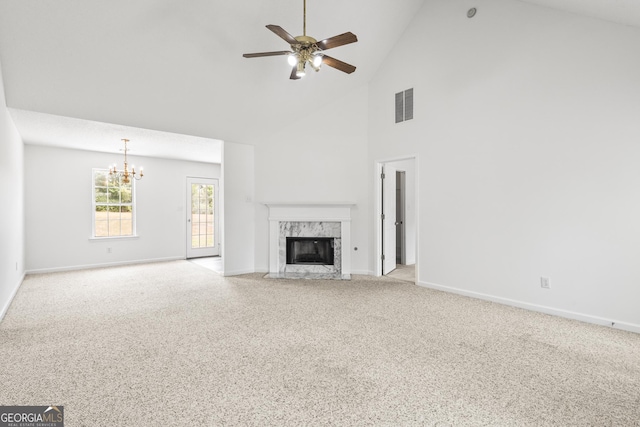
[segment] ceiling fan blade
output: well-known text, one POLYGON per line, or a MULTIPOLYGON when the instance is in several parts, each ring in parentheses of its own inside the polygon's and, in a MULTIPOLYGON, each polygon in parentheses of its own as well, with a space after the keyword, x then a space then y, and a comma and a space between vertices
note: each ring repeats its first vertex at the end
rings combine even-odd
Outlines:
POLYGON ((356 42, 358 41, 356 35, 350 32, 349 32, 325 39, 317 43, 317 45, 320 49, 325 50, 330 49, 344 45, 356 42))
POLYGON ((323 55, 323 59, 322 63, 339 70, 349 74, 353 73, 357 68, 354 66, 326 55, 323 55))
POLYGON ((248 58, 262 57, 273 56, 287 55, 293 53, 290 51, 275 51, 273 52, 269 52, 251 53, 243 54, 243 57, 248 58))
POLYGON ((290 79, 295 80, 301 79, 302 78, 297 75, 297 66, 293 66, 292 71, 290 77, 290 79))
POLYGON ((276 25, 266 25, 266 27, 277 35, 291 45, 300 44, 297 40, 281 27, 276 25))

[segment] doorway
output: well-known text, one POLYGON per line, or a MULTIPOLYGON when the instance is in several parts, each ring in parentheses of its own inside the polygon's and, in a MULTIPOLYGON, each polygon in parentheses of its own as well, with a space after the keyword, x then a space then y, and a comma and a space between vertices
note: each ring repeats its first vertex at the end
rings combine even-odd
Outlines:
POLYGON ((376 275, 386 275, 414 282, 416 281, 417 241, 417 178, 416 157, 411 157, 403 159, 377 162, 376 193, 376 221, 377 249, 376 275))
POLYGON ((187 241, 187 258, 209 257, 219 255, 219 214, 218 179, 187 177, 187 231, 186 235, 187 241))

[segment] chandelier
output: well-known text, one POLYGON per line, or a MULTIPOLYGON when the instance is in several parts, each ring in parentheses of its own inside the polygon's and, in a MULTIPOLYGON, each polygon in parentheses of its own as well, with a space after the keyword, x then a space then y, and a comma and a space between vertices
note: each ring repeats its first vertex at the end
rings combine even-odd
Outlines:
POLYGON ((122 182, 126 184, 130 183, 130 178, 135 178, 133 179, 140 180, 143 176, 143 169, 141 166, 139 172, 136 172, 135 165, 131 165, 131 170, 129 170, 127 155, 128 149, 126 144, 130 141, 127 139, 121 139, 124 143, 124 166, 123 170, 118 170, 116 164, 111 165, 109 169, 109 176, 122 177, 122 182))

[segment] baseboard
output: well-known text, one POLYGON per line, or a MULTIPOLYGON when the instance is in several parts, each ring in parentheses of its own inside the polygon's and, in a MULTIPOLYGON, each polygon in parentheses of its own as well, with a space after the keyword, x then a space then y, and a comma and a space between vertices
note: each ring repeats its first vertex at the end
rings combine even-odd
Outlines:
POLYGON ((369 270, 352 270, 351 273, 353 275, 362 275, 371 276, 375 276, 374 272, 369 270))
POLYGON ((479 299, 538 312, 598 325, 604 326, 636 333, 640 333, 640 325, 626 322, 619 321, 614 319, 608 319, 576 312, 539 305, 495 296, 432 283, 426 282, 416 282, 419 286, 479 299))
POLYGON ((4 317, 8 311, 20 287, 23 282, 26 275, 26 273, 23 273, 11 293, 8 299, 2 308, 0 312, 0 323, 4 318, 4 317))
POLYGON ((185 260, 185 258, 181 256, 182 257, 173 257, 149 259, 126 261, 113 262, 107 263, 91 264, 72 266, 59 267, 27 270, 26 275, 35 274, 50 273, 70 271, 90 269, 98 268, 113 267, 119 266, 141 264, 161 262, 166 262, 180 260, 185 260))
POLYGON ((252 274, 256 272, 255 270, 251 269, 249 270, 244 270, 228 271, 224 271, 222 274, 223 277, 227 277, 240 275, 247 274, 252 274))

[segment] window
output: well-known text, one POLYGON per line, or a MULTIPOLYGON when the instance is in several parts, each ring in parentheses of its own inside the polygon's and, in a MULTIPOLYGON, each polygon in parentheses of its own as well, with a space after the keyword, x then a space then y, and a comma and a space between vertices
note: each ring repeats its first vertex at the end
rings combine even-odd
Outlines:
POLYGON ((135 232, 134 199, 134 189, 133 180, 128 183, 122 182, 122 177, 115 175, 110 175, 108 169, 93 169, 93 237, 111 237, 134 236, 135 232))
POLYGON ((191 184, 191 211, 192 221, 191 244, 192 249, 214 247, 214 185, 195 184, 191 184))

